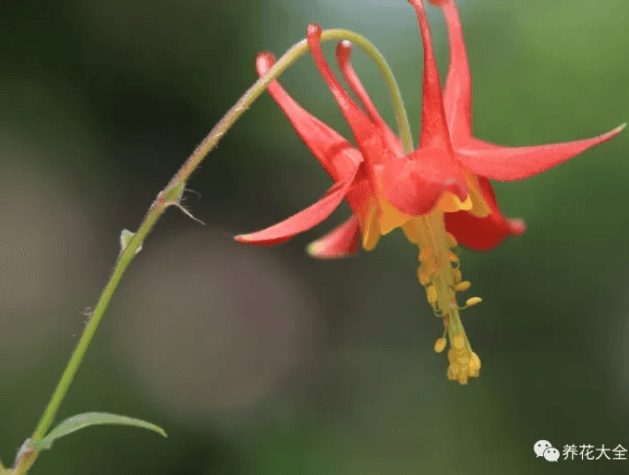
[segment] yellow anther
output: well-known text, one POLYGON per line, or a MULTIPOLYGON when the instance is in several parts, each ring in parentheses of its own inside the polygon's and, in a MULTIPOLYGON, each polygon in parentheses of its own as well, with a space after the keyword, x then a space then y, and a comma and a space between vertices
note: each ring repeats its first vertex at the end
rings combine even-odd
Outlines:
POLYGON ((481 364, 480 359, 476 353, 472 352, 472 355, 470 363, 470 373, 474 376, 478 376, 479 371, 481 367, 481 364))
POLYGON ((432 249, 431 248, 427 246, 423 246, 421 249, 418 257, 419 261, 426 262, 430 256, 431 258, 432 253, 432 249))
POLYGON ((434 347, 435 352, 437 353, 441 353, 444 351, 447 342, 445 338, 440 338, 436 340, 434 347))
POLYGON ((482 299, 479 297, 473 297, 466 300, 466 306, 472 306, 482 302, 482 299))
POLYGON ((429 281, 430 283, 430 274, 429 274, 423 270, 419 269, 418 272, 418 278, 421 284, 425 286, 429 281))
POLYGON ((448 252, 447 256, 450 261, 456 263, 460 262, 459 261, 459 257, 455 254, 451 252, 448 252))
POLYGON ((459 350, 457 353, 461 352, 459 351, 465 348, 465 338, 461 333, 457 333, 452 339, 452 346, 455 350, 459 350))
POLYGON ((431 257, 422 263, 421 268, 426 272, 431 275, 437 272, 437 262, 435 258, 431 257))
POLYGON ((457 379, 458 367, 452 365, 448 367, 447 372, 447 376, 449 380, 455 380, 457 379))
POLYGON ((456 361, 457 356, 457 352, 452 348, 448 351, 447 357, 449 362, 452 364, 456 361))
POLYGON ((446 239, 449 247, 457 247, 458 245, 458 243, 456 239, 453 234, 452 234, 448 232, 446 234, 446 239))
POLYGON ((469 364, 471 359, 469 354, 466 352, 457 357, 457 361, 462 365, 466 365, 469 364))
POLYGON ((467 281, 462 281, 455 285, 455 290, 460 292, 465 291, 469 289, 471 285, 471 282, 467 281))
POLYGON ((431 286, 426 287, 426 289, 427 299, 430 304, 434 304, 437 300, 437 291, 435 287, 431 285, 431 286))
POLYGON ((464 373, 463 373, 459 375, 458 380, 461 385, 466 385, 468 382, 468 375, 464 373))

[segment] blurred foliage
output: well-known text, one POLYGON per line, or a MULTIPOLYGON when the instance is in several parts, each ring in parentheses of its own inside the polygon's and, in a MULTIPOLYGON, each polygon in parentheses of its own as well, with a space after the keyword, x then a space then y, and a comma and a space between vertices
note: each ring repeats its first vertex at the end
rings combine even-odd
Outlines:
MULTIPOLYGON (((519 183, 497 183, 495 188, 505 215, 525 217, 529 231, 489 253, 462 252, 462 270, 484 303, 464 313, 469 336, 484 365, 480 379, 463 388, 445 380, 446 360, 431 350, 441 331, 415 278, 416 252, 396 231, 373 252, 340 262, 316 262, 302 252, 305 245, 348 215, 346 207, 318 229, 276 248, 245 248, 231 241, 231 236, 274 223, 319 198, 330 182, 273 102, 265 95, 238 122, 190 180, 189 208, 208 225, 204 228, 172 210, 163 218, 128 271, 57 418, 88 411, 104 411, 142 418, 166 429, 169 439, 119 427, 93 428, 63 439, 40 458, 30 473, 119 474, 404 474, 411 473, 504 474, 556 473, 557 467, 533 456, 535 441, 629 448, 627 392, 629 388, 628 258, 628 132, 547 173, 519 183)), ((421 80, 421 45, 413 12, 404 0, 290 2, 275 0, 229 2, 189 1, 27 2, 4 0, 0 7, 0 240, 21 258, 0 260, 0 457, 6 466, 32 431, 83 328, 85 306, 94 304, 117 254, 120 230, 136 228, 149 205, 194 147, 254 80, 254 55, 265 48, 279 55, 303 37, 308 22, 357 30, 377 45, 391 64, 405 99, 413 129, 419 131, 421 80)), ((629 120, 629 12, 624 1, 460 1, 474 82, 476 136, 498 143, 524 145, 577 139, 599 134, 629 120)), ((281 77, 282 83, 307 109, 349 137, 349 131, 324 84, 307 56, 281 77)), ((364 54, 356 52, 355 65, 387 121, 394 123, 383 82, 364 54)), ((627 473, 628 461, 559 461, 572 473, 627 473)), ((447 68, 447 44, 441 15, 429 8, 440 68, 447 68)))

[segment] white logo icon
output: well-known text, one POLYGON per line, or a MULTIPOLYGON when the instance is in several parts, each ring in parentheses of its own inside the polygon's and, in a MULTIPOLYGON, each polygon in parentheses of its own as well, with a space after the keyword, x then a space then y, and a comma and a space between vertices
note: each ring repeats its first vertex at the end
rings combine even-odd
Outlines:
POLYGON ((550 442, 546 440, 538 440, 534 445, 534 451, 537 457, 542 457, 546 460, 550 462, 557 462, 560 456, 560 453, 558 449, 554 448, 550 442))
POLYGON ((559 458, 560 454, 559 450, 553 447, 548 447, 550 448, 545 449, 543 454, 545 459, 550 462, 557 462, 559 458))
POLYGON ((544 451, 549 448, 552 448, 552 444, 548 441, 544 440, 540 440, 535 443, 534 448, 534 453, 535 451, 537 457, 541 457, 544 456, 544 451))

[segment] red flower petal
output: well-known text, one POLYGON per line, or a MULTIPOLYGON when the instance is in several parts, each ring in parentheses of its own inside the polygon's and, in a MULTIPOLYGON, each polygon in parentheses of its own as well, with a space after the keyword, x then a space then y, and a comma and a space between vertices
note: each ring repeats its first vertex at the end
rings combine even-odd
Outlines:
POLYGON ((371 120, 378 128, 382 135, 383 139, 391 150, 398 156, 404 156, 405 154, 401 140, 393 132, 382 118, 362 84, 355 71, 351 62, 351 54, 354 47, 350 41, 345 40, 338 43, 336 49, 337 62, 344 78, 354 93, 358 98, 365 108, 371 120))
POLYGON ((456 149, 457 159, 467 168, 476 174, 497 180, 517 180, 527 178, 545 171, 570 159, 590 148, 608 140, 615 136, 625 128, 624 124, 607 133, 593 138, 562 143, 525 147, 502 147, 476 139, 472 139, 464 147, 456 149))
POLYGON ((415 216, 425 214, 431 211, 445 190, 456 194, 463 202, 467 197, 468 189, 459 164, 455 159, 452 149, 444 111, 440 80, 432 46, 429 26, 422 0, 408 0, 416 11, 424 48, 424 76, 420 148, 409 155, 407 160, 403 159, 390 160, 385 166, 383 177, 383 187, 386 198, 402 212, 415 216))
POLYGON ((574 157, 589 148, 608 140, 618 134, 625 127, 623 125, 607 133, 594 138, 563 143, 526 147, 504 147, 488 143, 472 137, 471 119, 472 95, 470 70, 459 13, 455 1, 449 0, 436 2, 431 0, 432 3, 441 4, 446 20, 450 45, 450 66, 445 88, 444 101, 452 143, 458 160, 475 174, 498 180, 514 180, 523 179, 538 174, 574 157))
MULTIPOLYGON (((331 128, 304 110, 280 85, 278 81, 274 79, 266 89, 286 115, 298 134, 335 182, 344 181, 350 176, 357 164, 363 161, 362 154, 343 137, 331 128)), ((257 55, 256 62, 257 73, 261 76, 267 73, 276 60, 271 53, 262 52, 257 55)))
POLYGON ((358 218, 353 214, 349 219, 329 233, 308 245, 307 250, 308 254, 319 259, 329 259, 345 257, 357 253, 360 246, 361 238, 358 218))
POLYGON ((472 90, 470 70, 459 13, 455 1, 446 0, 439 2, 430 1, 433 3, 442 5, 448 31, 450 55, 450 64, 444 92, 444 107, 448 126, 453 145, 456 149, 457 143, 472 136, 471 117, 472 90))
POLYGON ((440 78, 435 59, 430 34, 430 29, 425 10, 422 0, 407 0, 415 9, 419 24, 424 50, 424 77, 422 101, 422 120, 420 138, 420 148, 431 146, 448 151, 452 149, 444 112, 440 78))
POLYGON ((354 180, 354 185, 349 190, 345 198, 354 214, 359 214, 364 212, 364 204, 370 200, 375 198, 375 194, 371 182, 366 175, 365 167, 363 166, 358 171, 354 180))
POLYGON ((453 234, 460 245, 474 251, 487 251, 497 246, 508 236, 518 236, 524 233, 526 226, 523 220, 518 218, 514 219, 505 218, 498 207, 495 195, 490 183, 486 178, 478 177, 483 196, 491 211, 489 215, 483 218, 478 218, 465 211, 460 211, 453 213, 445 213, 444 218, 447 231, 453 234))
POLYGON ((468 189, 463 175, 458 165, 455 161, 449 158, 449 154, 440 149, 430 147, 417 150, 411 153, 408 158, 394 158, 384 168, 382 179, 382 184, 385 196, 389 202, 402 212, 414 216, 427 214, 434 208, 444 191, 449 191, 458 196, 462 202, 468 197, 468 189))
POLYGON ((356 167, 350 179, 344 182, 337 182, 329 189, 323 197, 312 205, 298 213, 275 225, 260 231, 244 235, 239 235, 234 238, 237 242, 259 245, 275 245, 286 241, 298 234, 312 228, 327 218, 339 205, 345 197, 354 182, 359 167, 356 167))
POLYGON ((351 98, 340 84, 327 63, 320 46, 321 27, 313 23, 307 27, 307 39, 314 62, 333 95, 341 111, 352 130, 357 144, 364 158, 368 163, 370 171, 375 165, 387 163, 388 157, 395 155, 383 142, 378 130, 369 118, 351 98))

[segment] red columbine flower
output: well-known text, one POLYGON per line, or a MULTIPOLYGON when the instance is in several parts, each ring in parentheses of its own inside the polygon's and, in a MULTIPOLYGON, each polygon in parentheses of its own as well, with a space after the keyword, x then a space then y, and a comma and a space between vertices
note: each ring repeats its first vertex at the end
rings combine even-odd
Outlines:
POLYGON ((458 9, 454 0, 428 0, 433 4, 441 6, 445 15, 450 45, 450 64, 444 94, 444 104, 450 135, 457 159, 462 166, 478 176, 482 188, 489 205, 497 211, 484 218, 477 218, 464 211, 446 215, 446 227, 458 237, 461 244, 473 250, 485 250, 495 247, 508 235, 519 235, 525 230, 523 220, 506 220, 497 210, 491 185, 487 179, 512 181, 527 178, 547 170, 618 134, 625 126, 623 125, 605 134, 593 138, 571 142, 525 147, 502 147, 472 137, 472 91, 470 71, 458 9))
MULTIPOLYGON (((255 233, 235 237, 240 242, 269 245, 282 242, 324 220, 345 197, 353 212, 352 218, 331 233, 311 245, 308 250, 317 257, 336 257, 356 252, 361 234, 364 248, 372 250, 381 235, 401 226, 409 239, 420 247, 419 279, 426 289, 427 298, 437 315, 443 318, 453 346, 449 353, 452 365, 463 365, 455 371, 460 382, 465 383, 468 377, 478 375, 481 360, 472 352, 459 317, 455 294, 468 288, 470 283, 462 281, 456 250, 456 238, 444 229, 443 214, 464 209, 480 217, 487 215, 490 211, 475 176, 460 168, 454 158, 445 121, 439 81, 425 18, 421 33, 427 49, 425 60, 426 79, 423 90, 423 121, 420 148, 411 155, 415 160, 426 156, 424 188, 418 189, 416 181, 406 183, 416 200, 414 204, 417 216, 412 216, 393 206, 385 196, 383 189, 384 173, 408 162, 400 141, 381 118, 354 71, 350 62, 351 44, 341 41, 336 50, 338 63, 345 80, 364 106, 365 114, 341 86, 325 60, 319 42, 321 31, 317 25, 309 25, 307 37, 314 61, 352 129, 358 148, 354 148, 338 134, 306 112, 274 81, 268 87, 269 92, 283 110, 301 137, 335 182, 323 198, 313 205, 279 224, 255 233)), ((260 53, 256 62, 259 75, 265 74, 274 62, 269 53, 260 53)), ((442 351, 446 341, 442 337, 435 348, 442 351)), ((479 297, 467 300, 467 305, 479 303, 479 297)), ((399 196, 407 196, 403 189, 399 196)))
MULTIPOLYGON (((283 242, 323 221, 346 198, 354 214, 352 218, 328 235, 309 246, 309 252, 316 257, 337 257, 357 251, 358 237, 362 234, 363 247, 368 250, 374 248, 380 236, 406 223, 412 216, 389 204, 382 190, 382 181, 385 165, 394 159, 405 160, 402 144, 380 116, 355 72, 350 61, 352 47, 348 41, 339 42, 336 51, 338 64, 345 79, 366 110, 366 114, 350 97, 333 74, 322 53, 319 42, 321 30, 317 24, 308 26, 307 38, 314 61, 353 131, 358 148, 354 147, 336 132, 305 111, 274 80, 268 87, 268 91, 280 106, 304 141, 335 182, 323 198, 303 211, 272 227, 251 234, 236 236, 237 241, 261 245, 270 245, 283 242)), ((474 182, 475 178, 460 171, 459 182, 454 182, 446 167, 435 167, 426 173, 432 181, 420 195, 421 209, 419 214, 424 214, 435 208, 450 212, 476 208, 478 216, 485 216, 489 212, 476 183, 470 183, 474 189, 468 196, 467 182, 474 182)), ((433 83, 431 87, 424 87, 423 115, 427 117, 422 138, 434 135, 429 125, 435 103, 441 104, 441 90, 433 83)), ((263 76, 270 68, 275 60, 270 53, 262 52, 256 59, 257 72, 263 76)), ((441 139, 449 142, 444 116, 441 109, 442 122, 441 139)), ((450 147, 450 160, 456 168, 450 147)))
MULTIPOLYGON (((274 80, 268 87, 269 92, 285 113, 301 137, 335 182, 321 200, 283 222, 261 231, 235 237, 240 242, 267 245, 283 242, 323 221, 346 198, 354 215, 349 220, 310 246, 308 251, 316 257, 337 257, 356 252, 361 234, 364 248, 372 250, 381 236, 400 226, 408 239, 420 248, 418 278, 426 290, 427 299, 437 316, 443 318, 445 333, 434 345, 437 352, 445 350, 447 332, 450 341, 448 377, 465 385, 469 377, 479 376, 480 360, 472 351, 460 319, 459 310, 481 302, 479 297, 468 298, 465 307, 458 307, 456 293, 469 289, 470 283, 462 280, 457 249, 457 239, 472 248, 487 249, 496 245, 508 234, 522 234, 524 223, 505 219, 500 212, 487 178, 517 179, 539 173, 594 145, 612 137, 619 129, 597 138, 565 145, 546 146, 562 152, 539 153, 542 148, 508 149, 487 145, 485 152, 474 155, 461 145, 461 127, 457 127, 458 115, 469 115, 469 96, 456 94, 456 71, 460 71, 460 59, 452 58, 450 89, 446 88, 446 115, 424 7, 420 0, 409 0, 416 10, 424 47, 424 78, 420 148, 405 156, 401 142, 382 120, 350 64, 351 44, 341 41, 336 50, 338 63, 345 80, 365 108, 366 113, 353 101, 334 76, 320 49, 320 26, 313 24, 308 27, 307 38, 314 61, 351 128, 358 148, 353 147, 337 133, 305 111, 274 80), (504 157, 489 155, 488 149, 512 151, 513 162, 504 157), (527 154, 536 154, 534 159, 525 158, 527 154)), ((260 53, 256 62, 259 75, 265 74, 274 62, 271 54, 260 53)), ((449 19, 449 28, 456 24, 449 19)))

